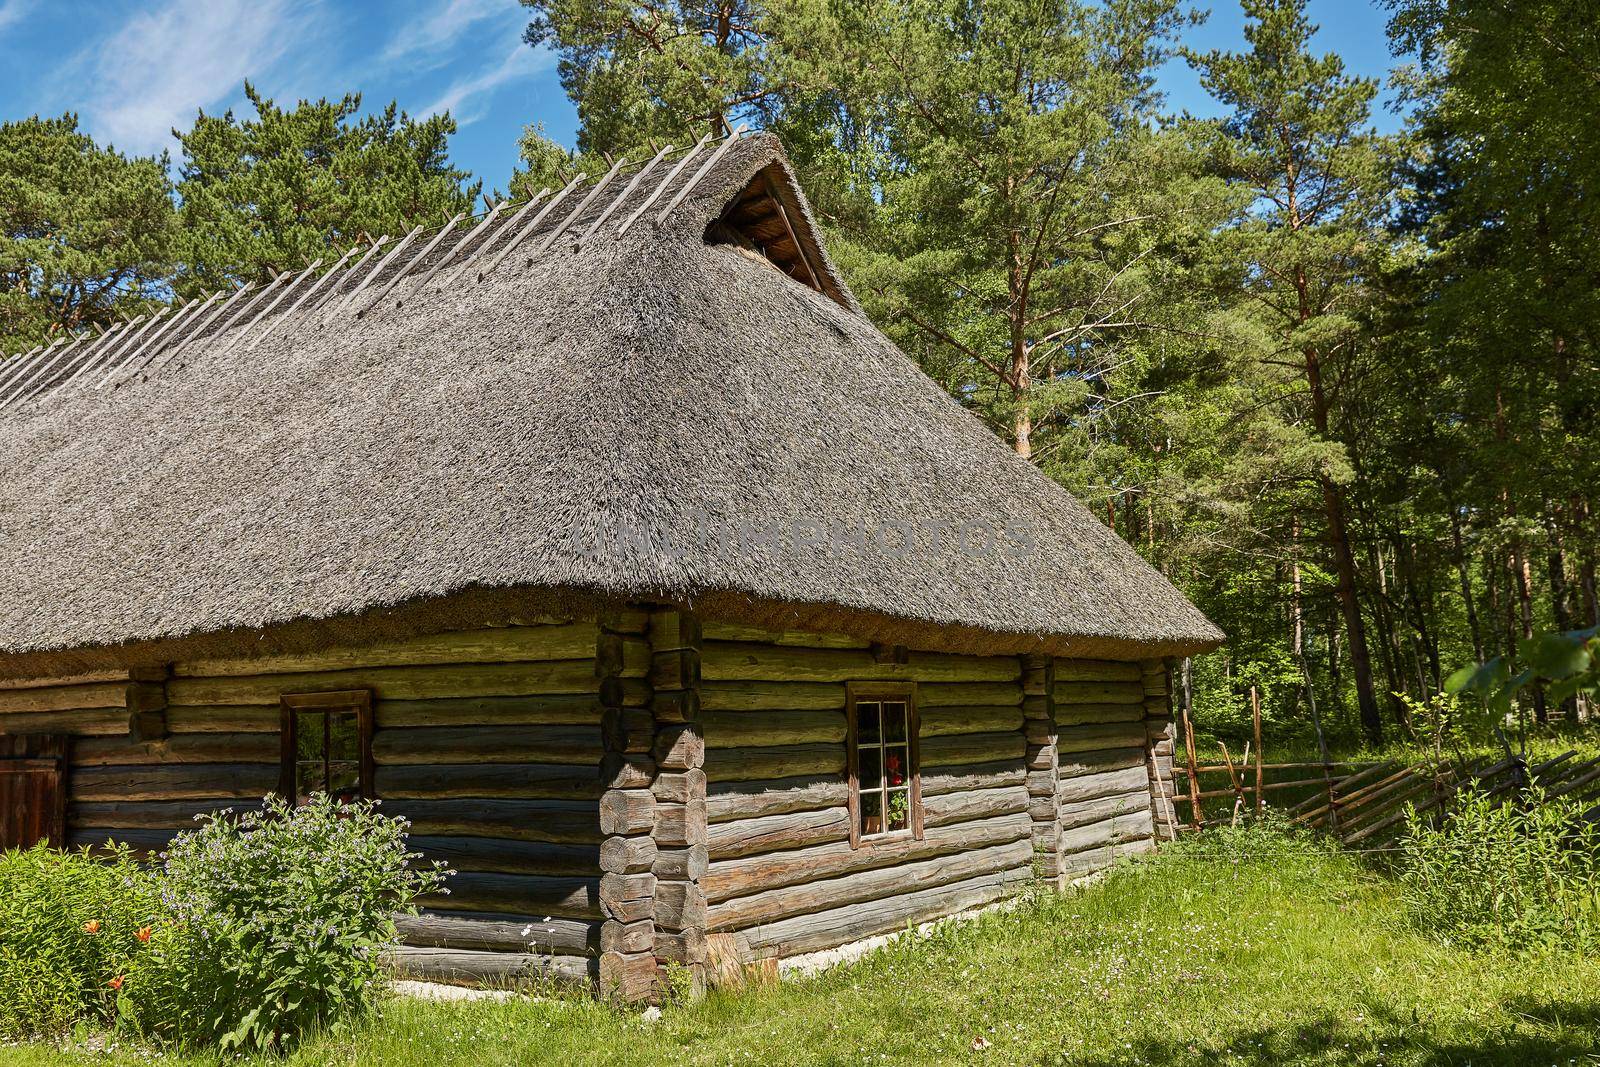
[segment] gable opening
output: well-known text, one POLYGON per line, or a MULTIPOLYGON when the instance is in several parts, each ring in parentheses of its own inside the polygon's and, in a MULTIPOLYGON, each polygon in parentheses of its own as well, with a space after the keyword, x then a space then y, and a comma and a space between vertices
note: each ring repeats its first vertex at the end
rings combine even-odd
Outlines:
POLYGON ((780 167, 774 163, 757 173, 738 196, 708 225, 705 236, 706 243, 731 245, 763 260, 786 275, 848 307, 848 302, 822 268, 818 246, 798 204, 789 192, 780 167))

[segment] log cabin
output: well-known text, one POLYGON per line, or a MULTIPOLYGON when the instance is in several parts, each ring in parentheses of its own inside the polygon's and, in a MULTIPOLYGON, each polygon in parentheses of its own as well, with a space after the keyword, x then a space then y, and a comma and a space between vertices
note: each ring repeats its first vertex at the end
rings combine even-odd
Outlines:
POLYGON ((1172 833, 1168 662, 1217 645, 1222 636, 1172 585, 1063 489, 1009 450, 869 322, 832 263, 777 139, 739 134, 674 150, 437 228, 363 243, 340 257, 0 362, 0 844, 159 848, 199 813, 251 804, 270 792, 370 797, 410 823, 415 849, 454 868, 448 891, 405 927, 397 965, 416 975, 469 982, 548 974, 633 1000, 655 995, 666 967, 762 967, 997 902, 1038 880, 1065 884, 1172 833))

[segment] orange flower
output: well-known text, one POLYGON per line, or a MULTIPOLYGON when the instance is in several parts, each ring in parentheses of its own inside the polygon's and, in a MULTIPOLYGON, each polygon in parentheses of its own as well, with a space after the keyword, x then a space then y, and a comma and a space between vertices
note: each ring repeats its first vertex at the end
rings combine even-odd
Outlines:
POLYGON ((109 985, 113 990, 119 990, 123 987, 124 977, 119 975, 110 980, 109 985))
POLYGON ((151 926, 146 925, 142 927, 136 932, 136 936, 141 943, 149 943, 153 932, 151 926))
POLYGON ((83 924, 83 929, 86 933, 93 934, 97 934, 101 928, 101 924, 99 920, 92 920, 83 924))

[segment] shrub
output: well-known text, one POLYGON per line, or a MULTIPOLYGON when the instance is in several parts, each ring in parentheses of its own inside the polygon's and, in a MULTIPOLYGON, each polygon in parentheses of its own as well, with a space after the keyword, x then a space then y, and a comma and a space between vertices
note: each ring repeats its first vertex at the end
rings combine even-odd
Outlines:
POLYGON ((1600 829, 1585 819, 1582 804, 1547 797, 1535 790, 1521 802, 1498 804, 1480 793, 1462 797, 1454 810, 1437 826, 1412 812, 1403 841, 1401 878, 1408 915, 1416 925, 1445 939, 1471 945, 1513 948, 1600 947, 1600 829))
POLYGON ((269 797, 262 810, 235 818, 214 816, 172 842, 159 874, 160 906, 171 920, 159 924, 149 952, 129 976, 126 1018, 140 1031, 163 1039, 235 1049, 282 1049, 308 1031, 345 1021, 369 1008, 379 977, 383 949, 396 941, 395 913, 414 911, 414 899, 438 888, 443 878, 437 869, 416 866, 419 857, 406 851, 406 822, 380 816, 374 803, 343 804, 321 795, 299 808, 269 797))
POLYGON ((153 880, 124 850, 98 859, 86 851, 63 853, 42 846, 0 854, 0 1035, 10 1037, 59 1035, 80 1020, 109 1024, 114 1017, 121 987, 149 938, 155 910, 153 880))

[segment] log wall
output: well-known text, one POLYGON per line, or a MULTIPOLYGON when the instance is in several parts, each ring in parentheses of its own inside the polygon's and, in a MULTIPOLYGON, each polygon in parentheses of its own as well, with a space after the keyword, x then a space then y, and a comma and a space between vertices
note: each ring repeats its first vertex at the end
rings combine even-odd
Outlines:
MULTIPOLYGON (((595 622, 553 622, 449 633, 378 646, 330 649, 310 655, 181 662, 158 674, 87 677, 50 685, 23 684, 0 690, 0 733, 61 732, 72 735, 67 838, 75 846, 120 840, 140 849, 158 849, 202 812, 250 806, 279 785, 280 694, 351 689, 373 691, 375 787, 385 812, 412 820, 413 848, 458 870, 424 916, 406 924, 405 968, 434 977, 507 977, 541 971, 572 979, 592 976, 601 950, 601 775, 605 746, 597 697, 595 622)), ((618 649, 609 670, 617 694, 644 693, 649 664, 643 637, 618 649)))

